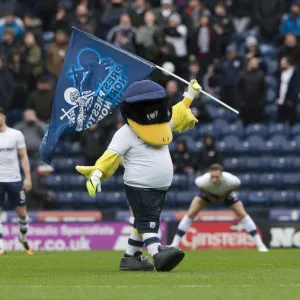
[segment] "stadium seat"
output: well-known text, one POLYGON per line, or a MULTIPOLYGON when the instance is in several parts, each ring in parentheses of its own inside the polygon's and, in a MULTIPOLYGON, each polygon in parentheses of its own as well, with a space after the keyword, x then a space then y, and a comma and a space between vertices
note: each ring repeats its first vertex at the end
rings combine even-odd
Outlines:
POLYGON ((221 135, 223 138, 227 136, 235 136, 239 138, 240 139, 242 139, 244 135, 244 129, 242 124, 240 123, 242 122, 235 122, 237 123, 229 124, 226 126, 221 127, 220 130, 221 135))
MULTIPOLYGON (((101 206, 110 207, 114 207, 114 208, 118 207, 123 208, 127 208, 128 206, 128 204, 126 196, 124 192, 105 192, 100 199, 100 204, 101 206)), ((100 197, 101 197, 101 193, 100 192, 100 197)))
POLYGON ((292 162, 290 157, 273 157, 269 159, 269 170, 284 171, 288 171, 291 166, 292 162))
POLYGON ((268 75, 272 75, 276 74, 276 73, 278 69, 278 60, 275 59, 270 57, 267 57, 266 56, 265 61, 267 65, 267 71, 268 75))
POLYGON ((275 90, 271 88, 268 88, 267 91, 267 103, 270 104, 274 103, 276 99, 276 97, 277 95, 275 90))
MULTIPOLYGON (((114 176, 110 177, 110 178, 106 180, 101 183, 103 190, 107 191, 116 190, 114 191, 119 191, 120 187, 120 186, 116 184, 116 178, 117 177, 114 176)), ((123 183, 123 180, 122 181, 123 183)))
POLYGON ((59 175, 50 175, 48 176, 43 178, 42 181, 47 187, 48 189, 57 191, 58 190, 64 190, 66 187, 63 180, 63 177, 59 175))
POLYGON ((273 45, 269 44, 260 44, 260 50, 263 57, 269 57, 275 59, 277 58, 277 50, 273 45))
POLYGON ((237 191, 236 192, 237 198, 241 201, 242 201, 245 206, 249 205, 248 204, 248 200, 250 192, 246 190, 239 190, 237 191))
POLYGON ((291 188, 299 188, 300 184, 300 174, 296 173, 287 173, 283 175, 283 182, 284 188, 288 189, 291 188))
POLYGON ((85 187, 86 180, 85 176, 81 175, 77 174, 79 175, 67 175, 63 177, 65 178, 64 182, 66 182, 66 186, 68 190, 72 191, 77 190, 83 190, 85 187))
POLYGON ((75 166, 78 165, 84 165, 84 161, 83 158, 79 157, 76 157, 72 158, 58 158, 53 160, 53 164, 57 172, 62 172, 67 173, 65 172, 74 173, 75 171, 75 166))
POLYGON ((59 192, 61 193, 57 193, 55 197, 57 206, 59 208, 74 208, 74 209, 78 207, 79 202, 81 198, 81 193, 79 192, 59 192))
POLYGON ((251 205, 261 205, 265 206, 269 204, 272 192, 268 191, 256 191, 258 192, 253 192, 249 194, 248 199, 248 204, 251 205))
POLYGON ((275 135, 282 135, 286 137, 288 137, 290 134, 290 130, 291 132, 290 126, 287 124, 280 123, 276 123, 274 124, 270 124, 268 128, 268 133, 270 137, 274 136, 275 135))
POLYGON ((295 202, 295 192, 291 191, 276 191, 271 194, 270 204, 277 207, 280 206, 286 207, 285 206, 293 205, 295 202))
POLYGON ((266 148, 266 144, 264 139, 262 136, 258 135, 252 135, 248 137, 246 141, 248 143, 249 147, 249 152, 254 153, 260 153, 265 152, 266 148))
POLYGON ((213 124, 203 124, 200 126, 198 126, 198 133, 200 137, 203 137, 203 135, 208 134, 210 134, 216 136, 216 130, 213 124))
POLYGON ((178 192, 176 197, 176 201, 179 207, 187 208, 190 204, 193 199, 193 198, 198 194, 193 191, 181 191, 183 192, 178 192))
POLYGON ((291 135, 294 136, 300 136, 300 124, 295 124, 291 129, 291 135))
POLYGON ((193 174, 192 175, 188 175, 187 178, 187 190, 192 191, 199 191, 199 189, 196 185, 195 183, 195 179, 199 176, 202 176, 199 174, 200 175, 193 174))
POLYGON ((246 136, 255 135, 259 135, 264 138, 268 137, 267 136, 268 131, 267 130, 267 126, 264 124, 258 123, 254 123, 256 124, 251 124, 247 126, 245 130, 245 134, 246 136))
POLYGON ((266 170, 268 165, 268 158, 266 157, 248 157, 245 159, 244 170, 248 170, 250 172, 260 171, 262 172, 266 170))
POLYGON ((282 146, 281 144, 281 151, 282 151, 286 154, 294 154, 299 153, 300 149, 300 145, 295 141, 288 141, 288 142, 283 144, 282 146))
POLYGON ((172 191, 175 190, 185 190, 187 188, 187 184, 188 176, 183 174, 174 174, 172 184, 170 188, 172 191))
POLYGON ((235 154, 236 155, 242 156, 250 154, 251 151, 250 150, 249 142, 247 141, 241 142, 243 141, 240 141, 236 143, 235 144, 233 148, 233 151, 235 154))
POLYGON ((277 90, 278 86, 278 81, 275 76, 267 76, 266 79, 266 83, 268 87, 273 89, 276 90, 277 90))
MULTIPOLYGON (((91 197, 87 192, 83 192, 80 194, 79 205, 81 209, 96 209, 100 206, 101 208, 101 206, 100 202, 99 197, 91 197)), ((102 195, 100 194, 99 196, 101 197, 102 195)))
POLYGON ((265 174, 260 174, 258 180, 258 186, 263 189, 264 188, 269 188, 280 189, 282 185, 282 175, 279 173, 263 173, 265 174))
POLYGON ((269 140, 267 144, 266 144, 269 148, 271 147, 273 153, 278 153, 282 151, 284 145, 288 143, 287 137, 284 135, 273 135, 269 140))
POLYGON ((237 171, 245 171, 245 158, 241 157, 241 158, 234 157, 236 158, 228 158, 224 159, 223 165, 225 170, 226 170, 229 172, 233 172, 233 173, 237 171))
POLYGON ((170 193, 168 190, 165 200, 164 207, 172 208, 176 208, 178 205, 177 200, 177 196, 178 192, 174 192, 170 191, 170 193))
POLYGON ((267 121, 276 121, 277 115, 277 106, 274 104, 268 104, 266 105, 265 106, 264 111, 264 115, 267 121))
POLYGON ((256 188, 258 184, 258 174, 254 173, 245 173, 241 174, 237 174, 241 181, 242 188, 256 188))
POLYGON ((79 142, 75 142, 71 144, 69 150, 70 148, 69 153, 72 155, 80 155, 82 152, 81 146, 79 142))
POLYGON ((294 197, 295 203, 298 207, 300 203, 300 192, 297 191, 297 193, 296 191, 294 197))

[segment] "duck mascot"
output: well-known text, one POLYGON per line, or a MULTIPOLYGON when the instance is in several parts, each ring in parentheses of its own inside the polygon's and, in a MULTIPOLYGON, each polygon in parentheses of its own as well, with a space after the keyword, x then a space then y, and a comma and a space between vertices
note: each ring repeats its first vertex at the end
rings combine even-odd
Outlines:
POLYGON ((87 177, 86 187, 90 196, 94 197, 97 192, 101 192, 101 182, 113 175, 122 160, 125 168, 124 176, 125 192, 135 219, 132 231, 128 240, 127 249, 120 263, 120 270, 134 270, 153 271, 154 267, 158 271, 170 271, 178 265, 184 257, 183 251, 175 247, 162 246, 158 233, 160 222, 160 216, 164 203, 167 191, 173 180, 173 167, 168 145, 172 142, 172 131, 183 132, 194 127, 197 121, 189 108, 194 98, 200 94, 202 88, 195 79, 189 83, 188 91, 183 94, 184 99, 173 107, 169 96, 164 88, 151 80, 143 80, 134 83, 126 90, 121 103, 121 113, 126 124, 115 133, 106 151, 96 162, 94 166, 76 166, 76 170, 87 177), (143 256, 141 250, 145 244, 153 262, 147 256, 143 256))

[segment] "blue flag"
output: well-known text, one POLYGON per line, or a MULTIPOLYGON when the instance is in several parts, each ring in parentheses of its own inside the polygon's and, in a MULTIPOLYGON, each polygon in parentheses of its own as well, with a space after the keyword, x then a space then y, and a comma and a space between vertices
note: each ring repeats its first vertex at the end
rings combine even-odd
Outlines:
POLYGON ((51 164, 55 148, 59 140, 60 136, 74 132, 79 132, 85 130, 102 119, 111 114, 113 110, 119 106, 122 96, 129 85, 136 81, 145 79, 149 76, 155 67, 155 65, 131 53, 116 47, 104 41, 73 27, 73 28, 64 62, 57 84, 53 104, 50 124, 46 126, 45 135, 40 147, 40 152, 41 160, 48 164, 51 164))

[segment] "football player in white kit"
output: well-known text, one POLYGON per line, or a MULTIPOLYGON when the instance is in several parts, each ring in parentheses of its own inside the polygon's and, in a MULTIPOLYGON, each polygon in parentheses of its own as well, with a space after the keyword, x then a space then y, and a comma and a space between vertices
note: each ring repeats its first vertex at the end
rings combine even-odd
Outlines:
POLYGON ((175 236, 172 243, 172 246, 178 247, 182 238, 188 231, 191 224, 196 215, 209 204, 216 203, 220 201, 224 202, 226 206, 230 207, 236 215, 244 227, 244 228, 252 237, 257 247, 260 252, 268 252, 268 250, 261 239, 260 235, 258 234, 256 225, 244 208, 243 203, 237 197, 234 191, 236 191, 240 186, 241 182, 238 177, 230 173, 223 171, 223 167, 219 164, 215 164, 210 167, 209 172, 195 179, 195 183, 200 190, 200 194, 194 197, 187 213, 180 222, 175 236))
POLYGON ((26 238, 28 227, 28 223, 29 219, 27 213, 25 192, 31 190, 32 185, 30 171, 30 166, 23 134, 19 131, 8 127, 6 124, 6 118, 4 110, 0 106, 0 255, 5 253, 2 234, 3 234, 3 227, 1 221, 1 211, 6 193, 7 194, 9 202, 15 206, 19 219, 20 233, 19 240, 27 254, 32 254, 32 252, 26 238), (20 156, 22 168, 25 176, 23 183, 21 177, 18 156, 20 156))

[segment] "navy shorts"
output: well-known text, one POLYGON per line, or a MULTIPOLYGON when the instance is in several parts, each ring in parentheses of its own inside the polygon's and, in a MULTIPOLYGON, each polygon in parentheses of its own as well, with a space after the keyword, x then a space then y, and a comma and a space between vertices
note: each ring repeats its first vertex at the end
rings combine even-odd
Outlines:
MULTIPOLYGON (((224 203, 226 206, 230 206, 235 203, 239 201, 240 201, 235 192, 233 192, 226 198, 228 199, 225 199, 224 203)), ((204 193, 200 193, 198 196, 202 198, 200 199, 203 199, 206 203, 211 204, 210 200, 206 197, 204 193)), ((211 194, 211 196, 215 197, 221 199, 219 198, 221 197, 211 194)), ((218 200, 220 201, 222 200, 218 200)))
POLYGON ((15 207, 18 206, 22 206, 26 205, 26 197, 25 193, 23 189, 23 185, 22 181, 18 181, 20 182, 0 182, 0 207, 2 207, 4 203, 5 195, 7 194, 9 202, 9 203, 15 207))
POLYGON ((162 191, 153 189, 138 188, 125 185, 125 191, 127 199, 132 210, 135 218, 134 226, 138 231, 140 233, 157 233, 159 228, 160 222, 160 215, 163 208, 164 203, 166 195, 166 191, 162 191))

